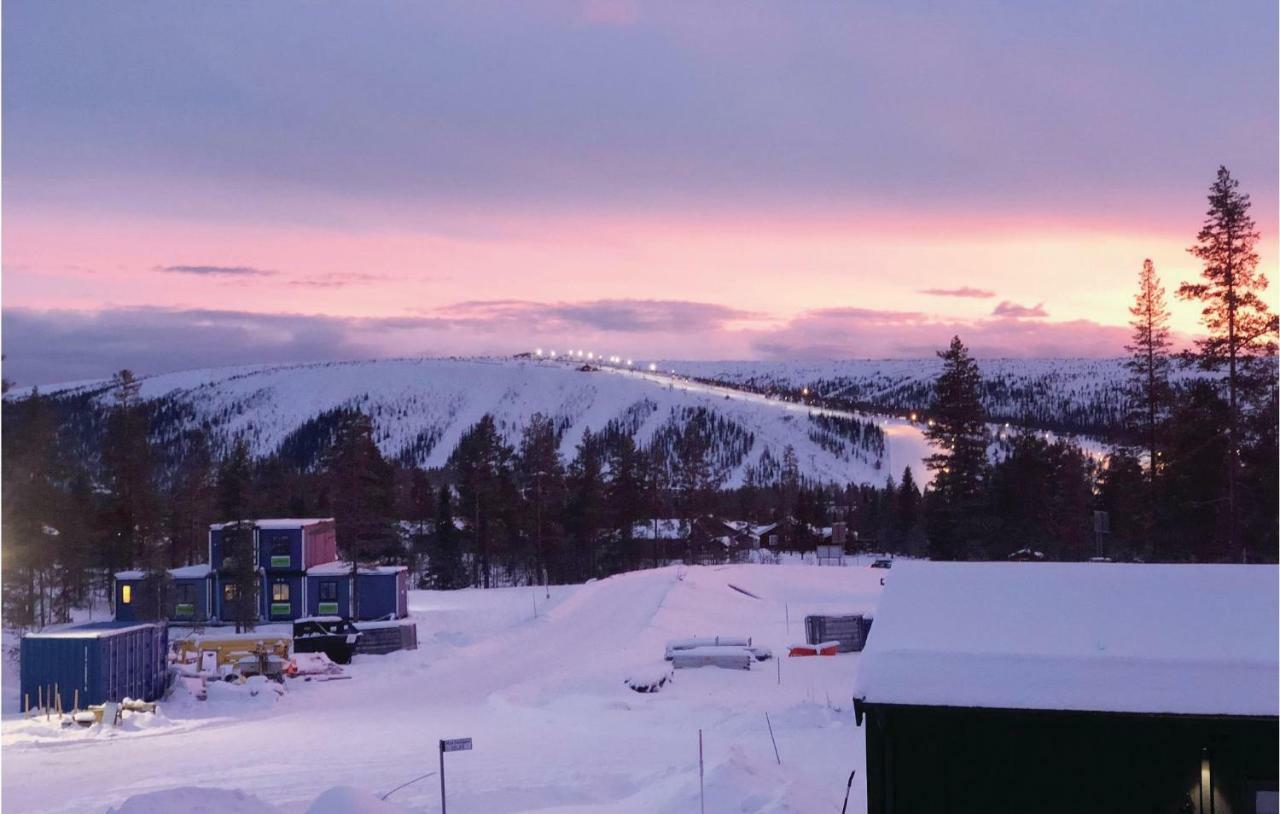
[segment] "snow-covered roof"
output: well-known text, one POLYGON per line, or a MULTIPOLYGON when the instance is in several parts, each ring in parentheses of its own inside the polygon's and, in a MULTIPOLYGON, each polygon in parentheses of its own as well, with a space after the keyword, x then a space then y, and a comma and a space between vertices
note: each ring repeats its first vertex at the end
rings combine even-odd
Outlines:
MULTIPOLYGON (((334 561, 313 566, 307 569, 307 575, 324 576, 338 576, 351 574, 351 566, 350 562, 334 561)), ((389 575, 408 570, 406 565, 379 565, 375 566, 363 565, 358 569, 361 574, 389 575)))
POLYGON ((329 522, 333 522, 333 518, 284 518, 280 519, 261 519, 256 521, 256 526, 261 529, 290 529, 314 525, 329 522))
POLYGON ((123 571, 115 572, 114 577, 118 580, 139 580, 145 578, 145 573, 140 570, 127 570, 123 571))
MULTIPOLYGON (((334 518, 268 518, 255 520, 243 520, 238 522, 250 525, 260 529, 291 529, 304 527, 327 522, 332 522, 334 518)), ((236 520, 209 524, 211 530, 220 530, 236 524, 236 520)))
POLYGON ((1065 563, 899 563, 877 609, 875 626, 860 660, 853 696, 868 703, 997 708, 1252 716, 1276 716, 1280 710, 1276 690, 1280 675, 1277 567, 1262 565, 1164 565, 1065 563))
POLYGON ((155 625, 144 623, 133 624, 112 622, 108 621, 104 623, 92 623, 50 631, 35 632, 24 634, 24 638, 66 638, 77 639, 102 637, 139 629, 151 628, 155 625))
POLYGON ((669 540, 686 538, 690 531, 690 525, 687 520, 675 518, 646 521, 632 524, 632 539, 649 540, 655 539, 655 524, 657 539, 669 540))
POLYGON ((205 563, 175 568, 169 570, 169 574, 175 578, 206 578, 211 572, 211 566, 205 563))

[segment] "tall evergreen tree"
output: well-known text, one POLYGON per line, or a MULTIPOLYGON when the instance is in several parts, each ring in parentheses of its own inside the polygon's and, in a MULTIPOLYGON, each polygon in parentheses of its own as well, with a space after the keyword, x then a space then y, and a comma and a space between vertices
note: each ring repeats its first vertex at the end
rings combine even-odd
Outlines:
POLYGON ((606 520, 602 452, 597 437, 587 428, 576 449, 576 455, 570 466, 567 480, 568 498, 566 509, 566 525, 569 532, 572 550, 570 561, 566 564, 573 580, 582 580, 596 576, 598 545, 601 532, 606 520))
POLYGON ((502 439, 492 415, 486 414, 461 438, 449 461, 456 476, 459 493, 459 513, 470 520, 476 555, 472 561, 472 582, 489 588, 492 576, 492 552, 502 530, 501 519, 508 509, 503 502, 507 498, 504 480, 508 479, 513 451, 502 439))
POLYGON ((974 533, 974 513, 983 491, 986 471, 988 436, 985 411, 980 400, 981 372, 962 341, 956 335, 947 350, 937 353, 943 361, 943 369, 934 385, 934 397, 925 434, 935 450, 924 462, 934 474, 932 489, 939 495, 938 507, 930 533, 931 556, 937 559, 954 559, 966 553, 965 546, 974 533))
POLYGON ((242 439, 236 439, 230 452, 219 465, 217 477, 217 509, 223 523, 222 534, 223 562, 212 564, 228 577, 223 588, 223 598, 229 602, 237 633, 253 629, 258 618, 259 584, 251 508, 252 464, 247 443, 242 439))
POLYGON ((1134 304, 1130 307, 1132 334, 1131 342, 1125 347, 1131 356, 1125 362, 1130 374, 1129 393, 1133 406, 1129 419, 1139 429, 1149 461, 1149 479, 1153 485, 1158 477, 1159 453, 1157 441, 1158 427, 1166 409, 1169 396, 1170 349, 1169 314, 1165 300, 1165 292, 1151 260, 1147 259, 1143 264, 1134 304))
POLYGON ((382 456, 375 442, 372 422, 368 416, 359 413, 343 424, 329 459, 328 472, 332 487, 335 530, 339 551, 351 564, 351 617, 359 620, 359 585, 358 572, 361 562, 385 558, 398 550, 399 540, 394 528, 394 497, 393 470, 382 456))
POLYGON ((409 523, 410 546, 413 558, 412 571, 415 576, 415 582, 420 588, 428 587, 428 574, 423 564, 429 560, 431 539, 431 521, 436 508, 436 499, 426 472, 416 466, 409 471, 410 484, 401 516, 409 523))
POLYGON ((1209 208, 1195 245, 1188 250, 1204 264, 1201 283, 1183 282, 1177 292, 1181 298, 1202 303, 1202 320, 1210 335, 1197 341, 1195 358, 1203 369, 1225 372, 1228 411, 1225 432, 1228 453, 1225 472, 1227 513, 1225 545, 1228 556, 1246 556, 1247 544, 1239 537, 1239 475, 1245 423, 1243 416, 1245 404, 1274 381, 1278 321, 1260 294, 1269 285, 1265 276, 1257 272, 1258 257, 1256 245, 1260 235, 1250 214, 1250 197, 1239 190, 1239 183, 1223 165, 1209 191, 1209 208))
POLYGON ((428 563, 428 583, 433 589, 444 590, 462 588, 468 585, 462 554, 458 530, 455 525, 452 507, 452 496, 448 486, 444 484, 439 491, 428 563))
POLYGON ((552 420, 539 413, 532 416, 529 424, 523 432, 515 463, 516 475, 525 506, 523 519, 527 536, 531 543, 534 556, 534 576, 531 582, 549 582, 549 553, 559 549, 560 531, 558 517, 564 497, 564 467, 559 451, 559 439, 552 420))

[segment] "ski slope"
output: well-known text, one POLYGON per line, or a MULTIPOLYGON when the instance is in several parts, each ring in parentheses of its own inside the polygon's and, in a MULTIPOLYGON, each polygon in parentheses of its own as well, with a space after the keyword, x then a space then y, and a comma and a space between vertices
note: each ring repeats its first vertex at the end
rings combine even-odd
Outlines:
MULTIPOLYGON (((410 605, 423 647, 416 651, 356 658, 346 680, 319 684, 294 681, 280 700, 239 704, 174 697, 151 726, 123 731, 63 730, 42 721, 25 721, 8 707, 3 718, 3 804, 6 814, 100 812, 138 795, 159 795, 135 801, 135 811, 157 811, 169 801, 200 799, 191 787, 211 787, 261 800, 267 811, 303 812, 320 793, 337 785, 381 793, 435 768, 438 738, 473 737, 475 750, 448 756, 449 809, 458 812, 687 812, 698 808, 698 729, 704 732, 707 811, 838 811, 850 770, 859 769, 849 810, 864 811, 863 732, 854 726, 849 700, 859 656, 794 659, 760 663, 748 672, 710 668, 678 671, 673 682, 657 694, 636 694, 623 684, 632 672, 662 669, 665 640, 696 635, 743 635, 781 655, 788 643, 803 640, 803 616, 816 611, 870 612, 879 600, 881 571, 861 566, 733 565, 665 568, 624 574, 579 586, 532 588, 411 593, 410 605), (764 716, 769 713, 782 765, 777 763, 764 716)), ((438 780, 433 777, 399 791, 391 799, 407 812, 439 811, 438 780)))

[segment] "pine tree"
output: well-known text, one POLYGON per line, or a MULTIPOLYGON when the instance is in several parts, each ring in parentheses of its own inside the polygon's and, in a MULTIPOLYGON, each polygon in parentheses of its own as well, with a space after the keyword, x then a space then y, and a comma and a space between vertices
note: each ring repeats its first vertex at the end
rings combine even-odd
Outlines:
POLYGON ((343 424, 329 459, 328 474, 332 485, 334 522, 338 549, 351 565, 351 617, 359 620, 359 567, 362 562, 386 557, 398 548, 399 539, 394 530, 394 498, 392 469, 382 456, 375 442, 372 421, 360 413, 343 424))
POLYGON ((533 582, 540 580, 549 584, 548 553, 559 549, 559 525, 557 520, 564 497, 564 467, 559 451, 559 441, 554 424, 548 417, 539 413, 533 415, 523 433, 515 464, 516 475, 525 506, 524 517, 527 534, 532 544, 535 560, 533 582))
POLYGON ((1278 323, 1260 294, 1269 285, 1265 276, 1257 272, 1258 256, 1256 248, 1259 234, 1249 211, 1251 201, 1225 167, 1220 167, 1208 194, 1209 208, 1205 221, 1190 252, 1204 263, 1201 283, 1184 282, 1178 289, 1178 297, 1202 303, 1202 320, 1210 335, 1196 342, 1195 358, 1203 369, 1225 372, 1228 411, 1225 434, 1227 444, 1226 479, 1227 522, 1225 539, 1226 551, 1233 556, 1238 550, 1247 558, 1247 546, 1239 536, 1239 475, 1244 425, 1243 414, 1246 403, 1275 379, 1274 361, 1278 323))
POLYGON ((939 559, 952 559, 967 553, 961 549, 973 536, 974 514, 983 490, 987 465, 986 455, 988 440, 985 411, 980 401, 981 372, 958 336, 953 338, 948 350, 937 353, 943 361, 943 370, 934 385, 934 397, 925 434, 935 450, 924 462, 934 474, 932 489, 938 494, 938 511, 931 513, 930 543, 932 556, 939 559))
POLYGON ((573 550, 569 570, 575 580, 582 580, 596 576, 598 539, 605 521, 605 512, 603 484, 603 461, 597 437, 586 429, 576 449, 576 455, 570 466, 567 480, 568 496, 566 511, 566 526, 570 534, 573 550))
POLYGON ((635 524, 647 515, 647 497, 645 485, 643 454, 629 435, 621 435, 611 449, 608 461, 609 474, 606 490, 607 524, 612 529, 617 529, 621 535, 620 544, 622 548, 621 564, 635 563, 633 537, 635 524))
POLYGON ((504 503, 508 495, 506 488, 509 477, 513 451, 501 438, 492 415, 486 414, 461 438, 450 459, 450 464, 456 477, 460 496, 459 511, 470 519, 476 554, 473 560, 472 582, 490 588, 492 573, 491 555, 502 528, 501 519, 509 509, 504 503))
POLYGON ((1139 289, 1131 308, 1132 339, 1126 350, 1131 354, 1125 365, 1130 373, 1129 394, 1134 406, 1129 420, 1141 428, 1149 463, 1149 477, 1153 491, 1159 468, 1157 436, 1159 424, 1167 407, 1169 392, 1170 347, 1169 314, 1165 300, 1165 290, 1158 277, 1152 260, 1146 259, 1139 277, 1139 289))
POLYGON ((896 500, 896 524, 900 550, 909 548, 910 539, 919 521, 921 497, 920 491, 914 479, 912 470, 909 466, 904 469, 896 500))
POLYGON ((227 457, 220 463, 217 476, 217 510, 223 521, 222 536, 223 563, 211 563, 225 576, 224 597, 231 599, 231 609, 237 633, 253 629, 258 616, 259 584, 252 519, 249 515, 251 502, 252 476, 252 464, 247 443, 242 439, 237 439, 227 457))
POLYGON ((418 588, 428 587, 428 575, 423 565, 428 560, 431 537, 430 528, 432 515, 435 510, 435 495, 425 471, 415 466, 409 472, 410 484, 402 515, 410 524, 410 545, 413 556, 413 571, 418 588))
POLYGON ((149 420, 140 396, 141 382, 126 368, 114 376, 112 386, 115 403, 108 418, 102 453, 102 459, 107 495, 104 524, 107 534, 107 564, 109 572, 140 565, 148 574, 138 601, 140 612, 146 615, 162 615, 165 553, 162 549, 160 506, 155 482, 154 457, 149 438, 149 420))
POLYGON ((467 587, 458 531, 455 525, 452 509, 452 496, 448 485, 440 487, 428 563, 428 580, 430 587, 440 590, 447 590, 467 587))

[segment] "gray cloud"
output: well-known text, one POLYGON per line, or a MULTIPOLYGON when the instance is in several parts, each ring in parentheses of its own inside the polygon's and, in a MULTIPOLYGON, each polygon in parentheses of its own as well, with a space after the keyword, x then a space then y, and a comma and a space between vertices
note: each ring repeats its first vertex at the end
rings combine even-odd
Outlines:
POLYGON ((802 313, 780 328, 754 333, 750 346, 753 355, 774 359, 911 358, 930 356, 944 347, 953 335, 959 335, 976 355, 984 357, 1047 357, 1113 356, 1121 352, 1128 337, 1125 327, 1107 326, 1085 320, 1058 323, 1001 318, 966 321, 942 318, 913 312, 877 311, 866 309, 824 309, 802 313))
POLYGON ((919 293, 932 296, 954 297, 961 298, 976 298, 980 299, 993 298, 996 293, 992 291, 966 286, 950 289, 942 288, 932 288, 919 290, 919 293))
POLYGON ((462 302, 434 310, 430 313, 453 324, 484 327, 490 330, 505 330, 512 324, 524 326, 528 330, 542 332, 579 328, 611 333, 693 333, 721 328, 731 322, 764 319, 764 315, 712 303, 672 300, 607 299, 593 301, 548 303, 520 300, 495 300, 462 302))
POLYGON ((235 277, 272 276, 278 273, 276 271, 247 266, 195 265, 171 265, 155 267, 157 272, 217 277, 235 277))
POLYGON ((1043 302, 1032 306, 1025 306, 1005 300, 998 304, 992 312, 992 316, 1009 319, 1044 318, 1050 316, 1043 306, 1043 302))
POLYGON ((289 286, 316 288, 339 288, 354 285, 362 285, 389 281, 387 276, 355 272, 335 272, 321 275, 315 275, 289 281, 289 286))

